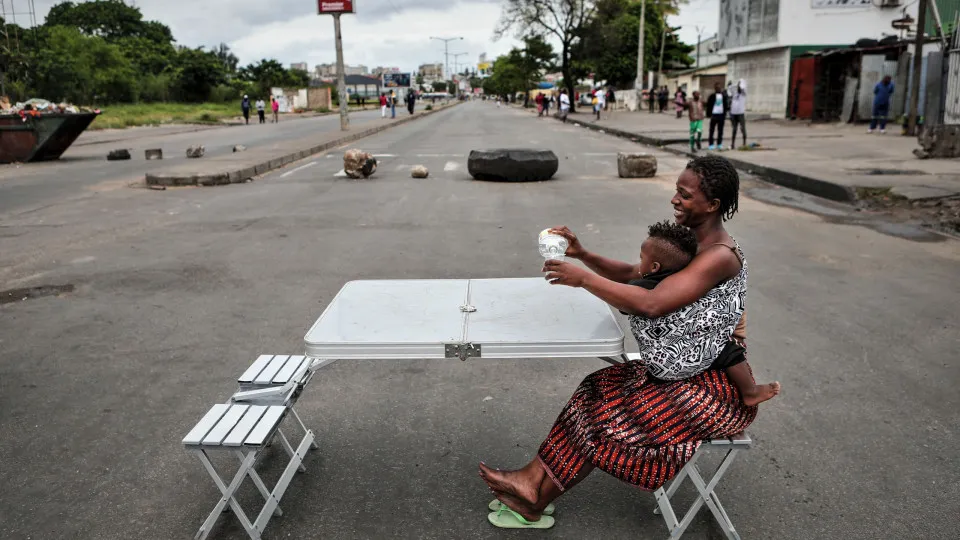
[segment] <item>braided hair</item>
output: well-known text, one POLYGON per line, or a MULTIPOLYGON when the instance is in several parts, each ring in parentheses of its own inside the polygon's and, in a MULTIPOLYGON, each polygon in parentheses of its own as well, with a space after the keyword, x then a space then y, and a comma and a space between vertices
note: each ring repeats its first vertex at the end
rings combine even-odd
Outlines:
POLYGON ((712 154, 695 158, 688 163, 686 168, 691 170, 700 178, 700 188, 709 202, 715 199, 720 201, 719 211, 724 221, 731 219, 738 210, 739 175, 733 165, 726 158, 712 154))
POLYGON ((678 270, 686 266, 696 255, 698 251, 698 244, 696 236, 692 229, 669 221, 664 221, 651 225, 648 230, 649 239, 658 240, 657 258, 664 270, 678 270))

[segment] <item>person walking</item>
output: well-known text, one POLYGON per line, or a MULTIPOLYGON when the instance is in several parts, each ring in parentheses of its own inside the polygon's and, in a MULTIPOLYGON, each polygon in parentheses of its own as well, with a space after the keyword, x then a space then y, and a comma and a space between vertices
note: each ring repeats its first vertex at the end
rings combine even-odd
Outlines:
POLYGON ((570 99, 566 89, 562 89, 559 99, 559 112, 561 120, 566 123, 568 114, 570 109, 570 99))
POLYGON ((379 100, 380 105, 381 109, 381 117, 382 119, 386 118, 387 102, 386 93, 381 93, 379 100))
POLYGON ((271 105, 273 114, 273 123, 279 123, 279 102, 276 97, 272 97, 272 101, 271 105))
POLYGON ((255 104, 257 111, 259 120, 259 124, 266 124, 265 117, 265 104, 262 98, 258 98, 255 104))
POLYGON ((873 133, 879 122, 880 133, 885 135, 885 128, 890 106, 890 102, 894 92, 895 86, 890 76, 888 75, 874 86, 874 97, 871 122, 867 133, 873 133))
POLYGON ((655 112, 656 92, 653 88, 650 88, 647 93, 648 108, 648 112, 651 114, 655 112))
POLYGON ((395 118, 396 116, 396 95, 395 91, 391 91, 390 100, 391 118, 395 118))
POLYGON ((552 100, 552 96, 544 96, 544 116, 549 117, 549 113, 550 107, 552 100))
POLYGON ((614 91, 610 88, 608 88, 605 97, 605 105, 604 109, 605 111, 609 110, 611 103, 616 103, 616 99, 614 91))
POLYGON ((663 86, 659 89, 658 96, 659 112, 662 113, 666 110, 669 97, 667 86, 663 86))
POLYGON ((739 125, 743 140, 743 146, 747 146, 747 137, 745 125, 745 112, 747 93, 745 79, 739 79, 737 86, 731 90, 729 94, 730 100, 730 115, 732 131, 731 148, 736 148, 736 136, 739 125))
POLYGON ((538 117, 543 117, 543 95, 539 92, 534 99, 538 113, 538 117))
POLYGON ((602 89, 598 88, 595 92, 594 103, 594 108, 596 115, 596 119, 597 121, 601 120, 601 111, 603 110, 605 102, 605 97, 602 89))
POLYGON ((708 150, 723 150, 722 142, 723 138, 723 132, 726 114, 729 110, 729 97, 722 89, 721 85, 718 81, 714 86, 714 92, 708 99, 706 105, 706 110, 711 114, 708 142, 708 150), (717 132, 717 146, 714 145, 714 135, 715 129, 717 132))
POLYGON ((244 95, 242 99, 241 106, 243 116, 246 124, 249 124, 250 110, 251 106, 250 101, 247 95, 244 95))
POLYGON ((407 107, 410 115, 414 114, 416 97, 412 89, 408 93, 406 98, 407 100, 407 107))
POLYGON ((674 99, 676 110, 677 117, 678 119, 682 117, 682 114, 686 104, 686 94, 678 85, 675 95, 674 99))
POLYGON ((699 91, 693 91, 692 98, 685 106, 688 110, 688 115, 690 123, 689 134, 690 132, 690 149, 692 153, 702 149, 702 143, 701 145, 703 126, 703 122, 705 115, 704 108, 699 91))

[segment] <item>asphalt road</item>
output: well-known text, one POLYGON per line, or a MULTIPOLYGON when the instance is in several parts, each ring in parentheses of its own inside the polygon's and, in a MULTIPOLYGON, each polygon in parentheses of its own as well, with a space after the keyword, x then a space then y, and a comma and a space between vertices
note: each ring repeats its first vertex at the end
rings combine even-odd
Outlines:
MULTIPOLYGON (((130 136, 124 139, 121 131, 104 136, 96 132, 85 133, 57 162, 0 165, 0 212, 25 211, 96 192, 104 186, 116 183, 132 183, 143 179, 144 174, 182 163, 186 160, 185 152, 190 146, 203 145, 207 156, 213 156, 231 153, 235 145, 244 145, 249 149, 281 145, 308 137, 319 132, 339 131, 339 115, 329 115, 310 118, 282 117, 280 123, 259 125, 254 114, 251 124, 188 131, 167 127, 130 130, 130 136), (106 162, 106 156, 112 149, 130 149, 132 160, 106 162), (158 148, 163 150, 163 160, 145 160, 144 150, 158 148)), ((350 118, 353 125, 379 120, 379 109, 350 113, 350 118)))
MULTIPOLYGON (((340 152, 315 157, 248 184, 157 192, 118 186, 28 212, 0 214, 0 289, 71 284, 74 292, 0 305, 0 484, 0 538, 170 539, 192 537, 219 495, 200 463, 179 445, 184 434, 211 405, 229 398, 238 375, 261 353, 300 353, 305 332, 344 283, 353 279, 537 277, 541 262, 534 239, 544 227, 566 223, 581 235, 589 250, 634 261, 648 224, 671 216, 670 196, 683 161, 662 154, 656 180, 617 179, 614 153, 638 145, 486 103, 474 102, 351 144, 383 156, 377 175, 363 182, 338 177, 340 152), (471 181, 464 168, 471 148, 505 146, 551 147, 561 158, 560 172, 551 182, 513 185, 471 181), (429 179, 411 180, 408 167, 422 162, 432 170, 429 179)), ((733 464, 718 492, 743 538, 788 539, 957 538, 960 479, 958 287, 960 255, 956 241, 917 242, 743 197, 740 212, 728 225, 750 260, 749 323, 750 361, 760 381, 781 380, 784 393, 764 407, 749 431, 757 445, 733 464)), ((342 361, 321 370, 297 405, 300 415, 318 433, 320 449, 306 460, 308 471, 294 479, 265 538, 522 538, 532 533, 497 531, 486 522, 487 491, 475 474, 478 460, 502 467, 518 467, 530 458, 582 376, 606 365, 595 359, 566 360, 342 361)), ((650 496, 597 472, 558 501, 557 524, 545 538, 666 538, 650 496)), ((685 538, 721 538, 704 510, 685 538)), ((246 538, 230 514, 220 520, 211 539, 246 538)), ((281 459, 273 454, 264 461, 268 485, 279 475, 281 459)), ((251 512, 259 496, 248 482, 241 501, 251 512)), ((688 485, 678 501, 689 504, 693 497, 688 485)))

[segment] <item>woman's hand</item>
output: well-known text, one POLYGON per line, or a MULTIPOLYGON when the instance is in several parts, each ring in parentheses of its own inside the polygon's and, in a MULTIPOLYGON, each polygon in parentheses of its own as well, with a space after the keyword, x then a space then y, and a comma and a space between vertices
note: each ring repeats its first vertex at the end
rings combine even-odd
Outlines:
POLYGON ((566 256, 576 259, 581 259, 586 254, 586 250, 583 247, 575 234, 566 226, 562 226, 548 229, 553 233, 563 236, 568 242, 568 247, 565 253, 566 256))
POLYGON ((542 271, 547 273, 545 277, 551 284, 558 285, 564 285, 576 288, 582 287, 586 278, 591 272, 570 263, 551 259, 545 261, 542 271))

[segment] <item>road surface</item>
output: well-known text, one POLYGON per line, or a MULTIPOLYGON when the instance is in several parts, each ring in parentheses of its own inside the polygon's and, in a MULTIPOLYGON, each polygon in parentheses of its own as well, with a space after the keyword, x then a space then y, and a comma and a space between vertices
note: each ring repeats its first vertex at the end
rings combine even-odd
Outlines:
MULTIPOLYGON (((550 225, 569 224, 591 251, 635 261, 648 224, 672 216, 669 200, 683 161, 663 155, 656 180, 617 179, 615 152, 642 146, 486 103, 471 103, 351 144, 382 156, 377 175, 362 181, 339 178, 342 150, 308 159, 249 184, 158 192, 119 186, 30 211, 0 213, 0 288, 73 285, 73 292, 0 305, 0 451, 5 459, 0 471, 0 538, 170 539, 192 537, 219 495, 200 463, 180 446, 180 439, 206 410, 235 391, 235 378, 261 353, 301 353, 303 335, 344 283, 354 279, 527 277, 540 275, 536 233, 550 225), (464 170, 469 149, 513 146, 552 148, 561 160, 558 176, 548 183, 503 184, 472 181, 464 170), (408 169, 416 163, 430 167, 429 179, 411 180, 408 169)), ((749 431, 757 445, 735 463, 718 490, 743 538, 790 539, 955 538, 960 500, 960 392, 960 334, 957 322, 959 253, 957 241, 918 242, 744 197, 729 227, 750 260, 749 325, 750 361, 759 381, 780 380, 783 394, 765 406, 749 431)), ((306 459, 307 473, 295 477, 265 535, 270 538, 517 538, 486 523, 488 492, 476 475, 477 461, 514 468, 530 459, 566 400, 583 376, 606 365, 596 359, 484 361, 341 361, 320 371, 298 404, 299 413, 318 434, 320 449, 306 459)), ((557 524, 544 538, 666 538, 650 496, 597 472, 558 501, 557 524)), ((700 513, 687 538, 721 538, 708 512, 700 513)), ((211 539, 246 537, 230 514, 221 519, 211 539)), ((240 501, 251 511, 259 496, 248 483, 240 501)), ((280 474, 276 456, 265 461, 268 485, 280 474)), ((692 489, 678 498, 689 504, 692 489)))

